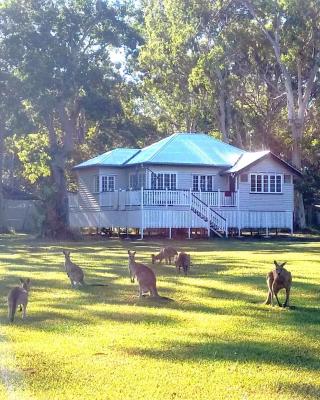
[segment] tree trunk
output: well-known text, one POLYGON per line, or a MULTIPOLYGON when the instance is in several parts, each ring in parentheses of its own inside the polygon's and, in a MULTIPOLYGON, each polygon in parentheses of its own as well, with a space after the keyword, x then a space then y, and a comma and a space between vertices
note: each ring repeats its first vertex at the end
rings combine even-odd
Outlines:
POLYGON ((222 133, 222 140, 227 143, 229 142, 228 137, 228 135, 226 125, 226 112, 225 108, 226 108, 225 98, 223 90, 220 90, 219 95, 219 115, 220 129, 222 133))
POLYGON ((68 202, 67 188, 65 174, 65 162, 66 160, 60 149, 52 149, 50 153, 51 157, 50 170, 51 168, 50 185, 44 191, 43 205, 45 217, 43 223, 42 232, 42 236, 54 238, 67 238, 69 235, 68 202))
MULTIPOLYGON (((58 144, 56 131, 53 122, 53 116, 46 116, 45 121, 49 133, 50 155, 51 158, 50 167, 51 172, 50 177, 50 186, 44 190, 43 206, 45 217, 43 223, 41 235, 46 237, 61 238, 65 238, 69 236, 69 218, 67 186, 65 174, 65 169, 67 158, 69 153, 65 150, 64 146, 58 144)), ((69 133, 65 129, 65 140, 69 133)))
POLYGON ((226 106, 226 97, 225 84, 225 80, 220 70, 216 68, 216 74, 218 78, 219 83, 218 88, 219 94, 218 92, 219 112, 219 116, 220 128, 222 135, 222 140, 227 143, 229 142, 229 138, 227 125, 226 106))
POLYGON ((2 127, 0 127, 0 231, 1 233, 8 232, 8 230, 5 212, 5 207, 3 191, 3 170, 4 150, 4 131, 2 127))
MULTIPOLYGON (((293 142, 292 145, 292 162, 295 167, 300 170, 302 165, 301 155, 302 151, 302 145, 301 140, 302 142, 303 123, 298 120, 294 120, 291 125, 291 130, 293 142)), ((306 220, 305 211, 302 193, 295 189, 294 204, 294 216, 295 224, 298 228, 302 229, 306 229, 306 220)))

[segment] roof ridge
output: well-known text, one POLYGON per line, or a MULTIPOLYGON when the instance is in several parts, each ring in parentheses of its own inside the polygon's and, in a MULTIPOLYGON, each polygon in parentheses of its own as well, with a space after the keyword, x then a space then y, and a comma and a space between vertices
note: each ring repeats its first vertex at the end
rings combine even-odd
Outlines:
POLYGON ((237 159, 233 166, 234 168, 240 160, 247 152, 244 153, 240 154, 239 158, 237 159))
POLYGON ((129 162, 141 152, 141 149, 134 149, 132 150, 137 150, 132 156, 123 163, 122 162, 122 166, 124 166, 129 162))
MULTIPOLYGON (((165 138, 161 140, 168 139, 164 145, 162 146, 153 154, 149 160, 149 162, 153 160, 155 156, 169 144, 174 138, 175 137, 180 133, 177 132, 171 135, 166 138, 165 138)), ((158 143, 157 141, 156 143, 158 143)))

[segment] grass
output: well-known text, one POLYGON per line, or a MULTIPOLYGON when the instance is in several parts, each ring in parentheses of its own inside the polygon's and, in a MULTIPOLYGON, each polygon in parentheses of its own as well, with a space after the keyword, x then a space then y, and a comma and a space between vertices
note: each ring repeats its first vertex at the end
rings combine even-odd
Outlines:
POLYGON ((217 240, 175 242, 177 247, 191 253, 194 266, 189 277, 177 276, 173 267, 161 265, 155 266, 160 294, 172 298, 173 302, 156 302, 149 299, 137 300, 137 285, 130 283, 127 268, 127 248, 136 249, 138 259, 146 263, 150 262, 150 254, 165 242, 119 241, 114 239, 98 242, 66 243, 62 244, 35 242, 29 237, 15 236, 0 239, 0 274, 1 282, 0 345, 1 374, 0 399, 13 398, 42 400, 91 399, 100 400, 179 399, 296 400, 320 398, 320 290, 320 242, 282 242, 217 240), (292 302, 294 309, 273 308, 262 304, 266 297, 265 275, 271 268, 274 259, 287 262, 293 276, 292 302), (20 276, 31 278, 33 283, 27 320, 23 321, 19 312, 14 325, 7 322, 6 296, 10 288, 16 284, 20 276), (107 283, 108 287, 86 287, 80 290, 72 290, 62 267, 63 257, 60 251, 63 246, 72 250, 72 260, 85 268, 86 281, 107 283))

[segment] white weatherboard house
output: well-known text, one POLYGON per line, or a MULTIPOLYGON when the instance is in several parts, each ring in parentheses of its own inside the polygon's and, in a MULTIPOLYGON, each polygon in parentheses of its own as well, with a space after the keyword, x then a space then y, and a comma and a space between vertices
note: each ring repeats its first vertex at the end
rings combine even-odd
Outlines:
POLYGON ((117 148, 80 164, 75 167, 78 175, 79 191, 69 196, 69 219, 71 227, 88 227, 107 228, 111 227, 138 228, 142 237, 146 229, 167 228, 170 236, 172 228, 185 228, 190 233, 193 228, 205 228, 209 234, 227 235, 230 228, 238 230, 263 228, 267 230, 275 228, 293 230, 294 187, 293 176, 301 173, 269 151, 248 152, 229 145, 203 133, 176 133, 143 149, 117 148))

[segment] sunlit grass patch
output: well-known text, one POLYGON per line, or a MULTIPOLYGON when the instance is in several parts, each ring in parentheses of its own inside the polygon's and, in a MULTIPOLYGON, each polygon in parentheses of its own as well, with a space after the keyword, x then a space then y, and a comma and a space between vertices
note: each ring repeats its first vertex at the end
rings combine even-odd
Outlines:
MULTIPOLYGON (((138 300, 137 285, 130 283, 127 265, 127 248, 137 249, 137 259, 151 265, 150 255, 164 243, 156 242, 133 242, 110 240, 97 242, 63 243, 32 242, 29 237, 13 237, 0 242, 1 314, 1 329, 0 354, 8 354, 2 368, 17 375, 12 387, 22 398, 43 399, 108 399, 112 400, 147 399, 281 399, 320 399, 320 337, 319 288, 320 280, 319 257, 320 243, 234 241, 230 240, 174 242, 178 248, 191 253, 193 264, 189 276, 177 275, 174 266, 158 265, 152 266, 157 274, 159 294, 172 298, 173 302, 161 302, 148 299, 138 300), (266 297, 265 275, 272 267, 274 259, 287 262, 293 277, 292 302, 294 309, 273 308, 262 304, 266 297), (6 296, 10 288, 16 284, 20 276, 31 278, 33 283, 27 321, 22 321, 19 312, 14 325, 7 323, 6 296), (88 286, 74 291, 63 269, 62 247, 71 250, 71 259, 83 267, 87 283, 106 283, 105 287, 88 286)), ((1 379, 0 400, 11 389, 1 379)))

